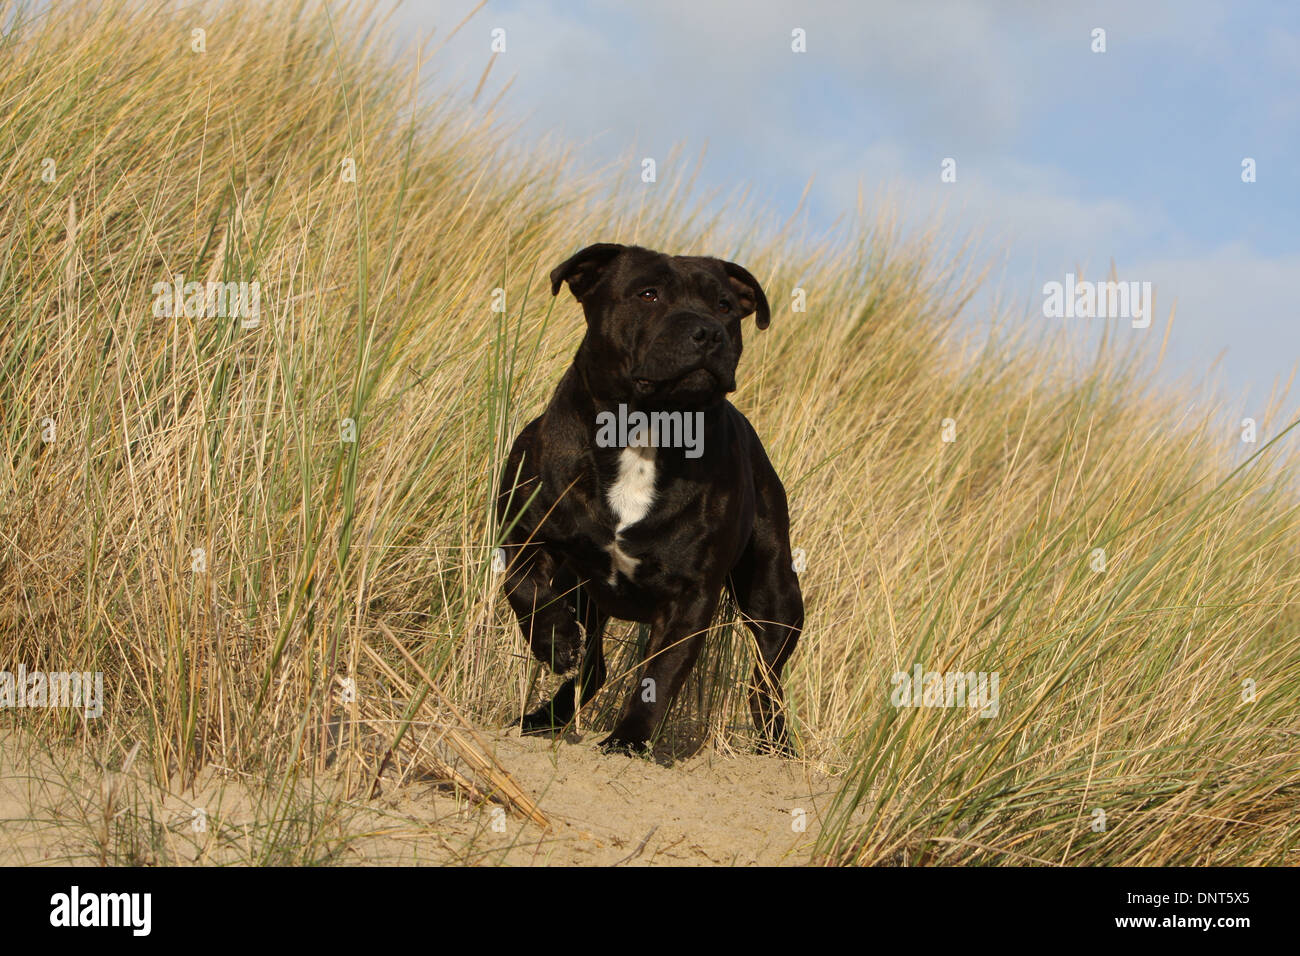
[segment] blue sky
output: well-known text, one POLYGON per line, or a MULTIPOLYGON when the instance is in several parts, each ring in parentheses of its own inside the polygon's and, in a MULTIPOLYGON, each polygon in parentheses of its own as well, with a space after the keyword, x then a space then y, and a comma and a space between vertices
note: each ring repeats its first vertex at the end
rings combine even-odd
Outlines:
MULTIPOLYGON (((498 108, 528 136, 558 136, 594 167, 638 156, 666 157, 676 145, 691 162, 707 146, 698 181, 706 188, 747 186, 778 222, 792 213, 812 176, 806 210, 811 227, 824 230, 855 206, 860 185, 869 199, 887 189, 911 227, 926 228, 940 214, 946 234, 979 233, 977 253, 999 263, 989 290, 1015 309, 1016 321, 1058 324, 1060 336, 1090 342, 1102 320, 1044 318, 1042 286, 1081 265, 1090 279, 1108 271, 1113 257, 1121 280, 1152 281, 1157 293, 1156 319, 1145 332, 1118 323, 1121 336, 1160 336, 1172 301, 1178 307, 1164 373, 1215 385, 1232 415, 1260 413, 1274 379, 1287 380, 1300 353, 1300 4, 1253 2, 941 2, 937 0, 787 3, 758 0, 657 0, 653 3, 489 1, 452 39, 445 35, 477 5, 471 0, 408 3, 396 16, 405 37, 434 35, 431 87, 472 91, 489 59, 493 28, 504 28, 507 48, 494 65, 480 103, 514 80, 498 108), (957 182, 939 182, 944 157, 957 160, 957 182), (791 52, 791 30, 806 30, 807 53, 791 52), (1256 160, 1257 182, 1241 182, 1244 157, 1256 160), (1093 29, 1106 30, 1106 53, 1092 52, 1093 29)), ((609 170, 635 181, 636 167, 609 170)))

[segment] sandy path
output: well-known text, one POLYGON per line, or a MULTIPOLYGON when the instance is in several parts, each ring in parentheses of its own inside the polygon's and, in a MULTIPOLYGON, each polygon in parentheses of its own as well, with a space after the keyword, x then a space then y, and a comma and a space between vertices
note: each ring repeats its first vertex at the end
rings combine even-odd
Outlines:
MULTIPOLYGON (((331 844, 339 848, 336 862, 357 864, 664 865, 786 865, 808 863, 820 822, 838 782, 798 761, 748 755, 724 756, 709 749, 669 767, 644 759, 602 755, 595 747, 596 734, 561 742, 488 733, 482 737, 521 787, 537 801, 554 825, 550 832, 493 808, 472 806, 449 790, 424 782, 386 781, 384 793, 371 802, 346 801, 331 844)), ((105 827, 105 777, 92 761, 60 755, 48 756, 0 736, 0 864, 95 863, 102 858, 121 862, 123 845, 146 845, 137 862, 181 864, 199 862, 241 863, 256 858, 273 802, 265 789, 229 774, 207 771, 192 791, 158 790, 134 775, 117 776, 119 787, 108 815, 115 824, 105 827), (151 840, 126 840, 131 820, 163 820, 151 840), (194 807, 203 807, 214 823, 205 833, 193 832, 194 807)), ((334 784, 328 781, 317 789, 318 799, 329 800, 334 784)), ((311 791, 301 786, 297 805, 305 806, 311 791)))

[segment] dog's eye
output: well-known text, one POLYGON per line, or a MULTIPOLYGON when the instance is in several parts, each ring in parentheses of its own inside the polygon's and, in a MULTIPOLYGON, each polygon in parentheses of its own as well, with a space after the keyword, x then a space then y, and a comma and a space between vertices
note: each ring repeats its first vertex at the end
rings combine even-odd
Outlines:
POLYGON ((654 288, 647 288, 638 294, 639 298, 647 302, 655 302, 658 298, 658 291, 654 288))
POLYGON ((731 305, 727 300, 722 300, 718 305, 718 311, 723 314, 730 314, 731 310, 731 305))

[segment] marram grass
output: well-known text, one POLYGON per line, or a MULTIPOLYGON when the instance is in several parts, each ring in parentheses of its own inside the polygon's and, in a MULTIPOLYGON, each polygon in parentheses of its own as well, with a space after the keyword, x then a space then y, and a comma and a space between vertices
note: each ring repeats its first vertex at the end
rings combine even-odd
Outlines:
MULTIPOLYGON (((511 132, 444 101, 420 106, 422 64, 396 57, 373 8, 237 2, 206 5, 60 3, 3 9, 0 85, 0 666, 104 672, 106 712, 97 722, 58 709, 0 714, 43 740, 120 756, 136 741, 156 776, 188 780, 212 764, 281 780, 329 771, 364 785, 376 762, 348 685, 397 727, 415 715, 420 679, 383 632, 399 640, 470 724, 506 726, 550 681, 526 655, 491 568, 490 495, 510 438, 541 406, 582 334, 576 305, 548 295, 546 272, 584 241, 621 241, 740 260, 763 282, 775 309, 770 331, 749 331, 735 402, 753 420, 789 490, 808 619, 787 689, 801 758, 841 773, 844 784, 817 847, 827 862, 898 864, 1294 864, 1300 860, 1300 542, 1294 442, 1274 441, 1295 417, 1279 398, 1259 420, 1260 442, 1245 446, 1217 408, 1189 414, 1188 395, 1150 384, 1157 343, 1138 355, 1109 335, 1092 355, 1070 355, 1043 319, 995 314, 986 338, 960 320, 978 280, 964 248, 899 230, 885 205, 856 208, 832 241, 769 228, 745 201, 701 202, 679 157, 662 165, 659 184, 612 189, 556 153, 511 148, 511 132), (966 708, 894 707, 895 674, 924 671, 998 674, 997 716, 966 708), (182 281, 260 284, 260 321, 156 314, 157 285, 182 281)), ((672 734, 726 750, 750 745, 744 702, 748 635, 724 615, 674 714, 672 734)), ((329 858, 307 834, 300 857, 284 849, 290 816, 273 807, 265 860, 329 858)), ((640 633, 616 627, 612 674, 627 673, 640 633)), ((583 718, 607 727, 625 685, 615 680, 583 718)))

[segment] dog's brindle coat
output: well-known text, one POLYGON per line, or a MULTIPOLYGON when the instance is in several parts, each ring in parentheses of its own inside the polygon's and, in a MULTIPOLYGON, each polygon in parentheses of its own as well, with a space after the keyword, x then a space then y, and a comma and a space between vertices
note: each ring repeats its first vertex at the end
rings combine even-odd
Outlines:
POLYGON ((701 650, 724 587, 728 588, 756 641, 758 654, 750 696, 751 712, 767 752, 790 753, 782 710, 781 674, 803 627, 803 603, 791 556, 786 493, 750 423, 724 396, 735 388, 735 372, 742 349, 741 320, 754 312, 759 329, 769 326, 770 309, 759 283, 741 266, 709 257, 671 256, 638 247, 602 243, 585 248, 550 273, 553 295, 566 282, 586 313, 587 333, 543 414, 524 428, 514 443, 499 487, 498 516, 505 534, 506 595, 534 655, 560 674, 582 660, 579 674, 562 686, 553 699, 522 718, 525 733, 558 730, 574 717, 574 680, 581 680, 581 703, 589 701, 606 678, 601 636, 609 616, 651 624, 647 658, 616 728, 601 745, 605 750, 643 751, 701 650), (703 455, 690 459, 682 448, 601 448, 595 442, 600 412, 617 412, 621 402, 631 411, 704 412, 703 455))

